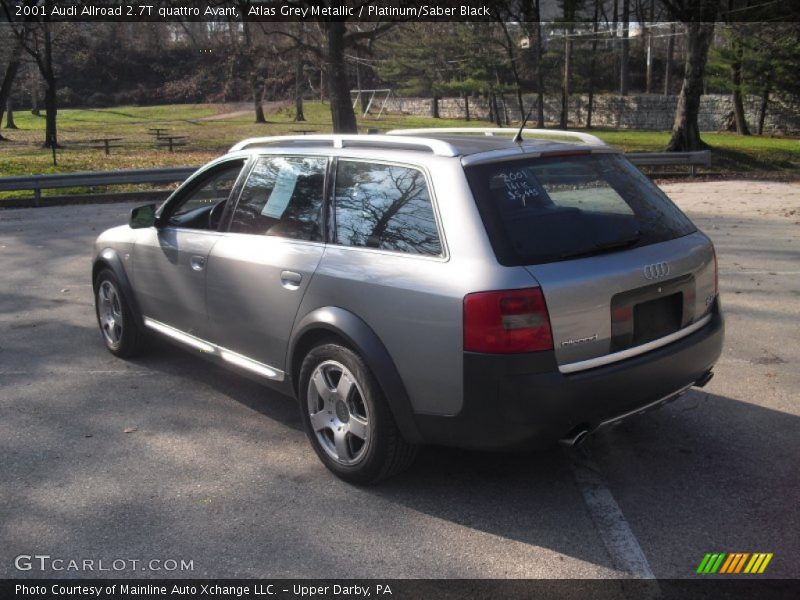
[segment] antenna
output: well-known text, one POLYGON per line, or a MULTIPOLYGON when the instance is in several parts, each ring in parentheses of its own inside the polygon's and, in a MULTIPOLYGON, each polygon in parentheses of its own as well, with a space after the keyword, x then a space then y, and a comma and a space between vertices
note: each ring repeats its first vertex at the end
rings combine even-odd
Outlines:
POLYGON ((524 118, 519 129, 513 138, 512 141, 516 143, 520 143, 523 141, 522 134, 526 124, 530 117, 533 109, 532 105, 524 118))

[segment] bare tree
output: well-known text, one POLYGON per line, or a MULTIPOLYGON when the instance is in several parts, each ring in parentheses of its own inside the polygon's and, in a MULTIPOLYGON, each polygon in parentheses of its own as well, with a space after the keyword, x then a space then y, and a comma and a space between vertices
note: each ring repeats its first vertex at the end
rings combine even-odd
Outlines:
POLYGON ((622 11, 622 30, 621 49, 620 72, 620 95, 627 96, 629 91, 629 66, 630 44, 629 36, 630 18, 630 0, 623 0, 622 11))
MULTIPOLYGON (((8 61, 0 88, 0 122, 2 122, 3 114, 9 102, 13 84, 20 67, 24 45, 23 41, 24 35, 18 37, 14 35, 14 39, 8 61)), ((0 134, 0 140, 4 140, 3 136, 0 134)))
POLYGON ((676 108, 675 117, 670 140, 667 146, 667 151, 691 151, 703 149, 706 145, 700 138, 698 120, 700 101, 703 92, 705 69, 709 50, 713 37, 715 21, 717 16, 719 0, 661 0, 674 19, 683 22, 686 32, 686 56, 684 77, 676 108))
MULTIPOLYGON (((349 26, 345 20, 335 19, 316 22, 316 30, 307 27, 307 32, 315 31, 316 35, 309 35, 308 40, 284 29, 274 32, 292 38, 299 47, 317 57, 320 61, 327 86, 334 133, 357 133, 357 124, 351 98, 345 51, 350 48, 358 48, 361 52, 369 54, 373 43, 395 23, 355 23, 349 26)), ((359 14, 359 9, 356 5, 355 14, 359 14)), ((371 0, 364 0, 365 5, 371 0)))
POLYGON ((670 93, 674 54, 676 30, 675 24, 670 22, 670 31, 668 39, 665 63, 664 80, 664 88, 663 95, 668 96, 670 93))

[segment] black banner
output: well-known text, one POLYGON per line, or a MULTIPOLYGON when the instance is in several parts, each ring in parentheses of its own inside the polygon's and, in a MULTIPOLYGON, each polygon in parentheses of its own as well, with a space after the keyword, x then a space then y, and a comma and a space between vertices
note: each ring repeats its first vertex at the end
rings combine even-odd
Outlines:
MULTIPOLYGON (((56 22, 106 22, 110 21, 133 22, 223 21, 290 22, 337 20, 372 22, 401 21, 524 21, 533 19, 529 0, 225 0, 10 0, 3 3, 7 11, 0 12, 0 19, 18 22, 45 19, 56 22)), ((756 1, 749 3, 731 3, 720 0, 719 9, 714 12, 716 20, 728 22, 775 22, 800 21, 800 6, 793 2, 756 1)), ((648 22, 704 20, 703 11, 686 8, 680 15, 668 10, 665 3, 658 2, 658 10, 648 15, 648 22)), ((538 18, 543 22, 557 22, 563 19, 563 8, 560 0, 540 0, 538 18)), ((586 21, 590 17, 577 11, 574 17, 575 21, 586 21)), ((673 6, 692 6, 677 3, 673 6)))
POLYGON ((590 598, 594 600, 641 599, 685 600, 722 599, 794 600, 800 596, 800 580, 778 580, 744 577, 680 580, 631 580, 627 579, 589 580, 326 580, 116 580, 109 579, 19 580, 1 580, 0 585, 0 599, 84 600, 88 598, 131 600, 162 600, 170 598, 232 598, 254 600, 324 600, 428 598, 445 599, 511 599, 524 598, 574 600, 590 598))

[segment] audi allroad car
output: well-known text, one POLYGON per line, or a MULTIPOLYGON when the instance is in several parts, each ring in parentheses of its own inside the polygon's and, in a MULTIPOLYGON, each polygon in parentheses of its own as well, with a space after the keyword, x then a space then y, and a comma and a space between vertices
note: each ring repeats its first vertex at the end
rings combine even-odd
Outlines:
POLYGON ((480 449, 508 449, 545 445, 560 440, 573 445, 596 429, 660 405, 709 380, 724 343, 715 252, 710 240, 647 178, 614 149, 585 134, 530 130, 511 138, 508 129, 399 130, 385 135, 325 135, 247 139, 193 174, 159 207, 149 205, 133 209, 129 224, 105 231, 97 239, 92 273, 98 322, 107 348, 120 358, 132 356, 143 348, 147 335, 157 334, 254 377, 298 400, 308 439, 324 464, 340 478, 359 483, 377 481, 409 465, 421 443, 480 449))

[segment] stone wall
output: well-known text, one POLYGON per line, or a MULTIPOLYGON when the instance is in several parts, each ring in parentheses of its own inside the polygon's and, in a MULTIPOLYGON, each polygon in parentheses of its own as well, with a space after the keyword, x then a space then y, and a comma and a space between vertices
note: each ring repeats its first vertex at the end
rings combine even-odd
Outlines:
MULTIPOLYGON (((653 130, 669 130, 672 126, 677 96, 648 95, 633 95, 625 97, 605 94, 595 96, 592 123, 595 127, 653 130)), ((771 100, 767 112, 764 128, 764 133, 800 133, 800 103, 785 103, 778 100, 771 100)), ((701 100, 699 124, 702 131, 717 131, 723 129, 726 118, 733 110, 731 95, 716 94, 703 96, 701 100)), ((386 110, 422 116, 430 116, 431 102, 430 98, 413 98, 393 97, 387 103, 386 110)), ((574 127, 585 127, 588 105, 588 95, 573 95, 570 100, 570 125, 574 127)), ((442 98, 439 105, 440 117, 445 118, 464 118, 464 100, 460 98, 442 98)), ((754 96, 747 96, 744 103, 747 121, 752 131, 756 130, 761 98, 754 96)), ((545 120, 549 123, 557 123, 560 119, 560 97, 545 96, 545 120)), ((481 98, 471 98, 470 103, 470 117, 477 119, 488 119, 489 113, 488 102, 481 98)), ((507 108, 510 118, 514 120, 518 119, 516 104, 509 95, 507 108)), ((534 105, 535 97, 525 95, 525 107, 534 105)))

